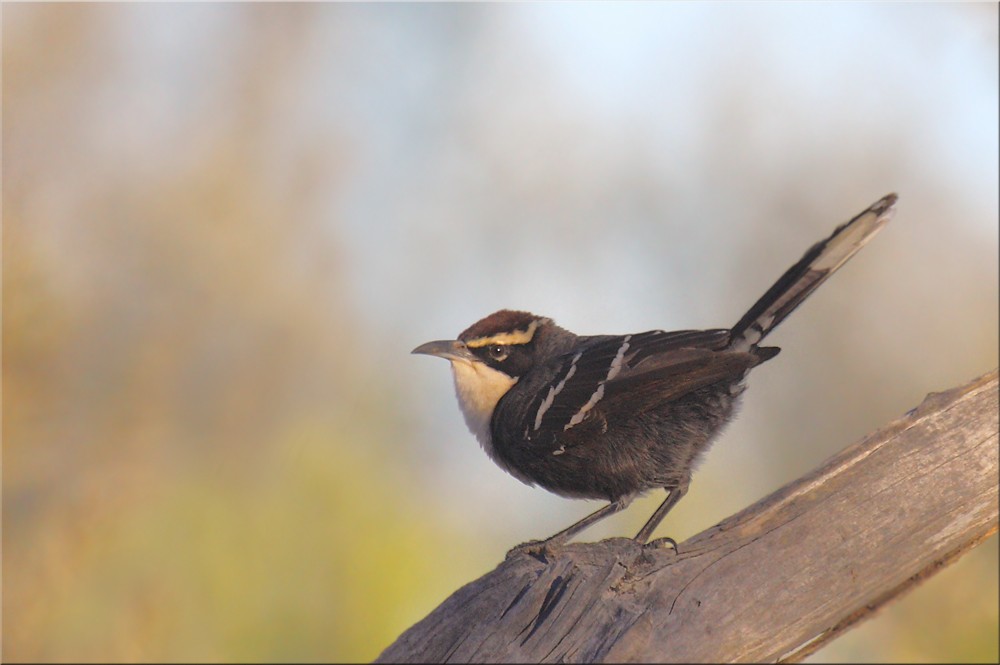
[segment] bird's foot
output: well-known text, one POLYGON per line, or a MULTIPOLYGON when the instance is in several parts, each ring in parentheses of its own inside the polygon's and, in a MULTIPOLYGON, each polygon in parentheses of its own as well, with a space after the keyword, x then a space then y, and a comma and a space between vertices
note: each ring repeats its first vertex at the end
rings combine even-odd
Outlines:
POLYGON ((679 550, 676 541, 669 537, 662 537, 643 544, 643 548, 650 549, 658 549, 669 548, 673 549, 675 553, 679 554, 679 550))
POLYGON ((505 559, 509 559, 516 556, 523 555, 528 555, 538 560, 543 563, 547 563, 550 558, 556 554, 562 543, 552 538, 544 540, 534 540, 526 542, 516 546, 507 552, 505 559))

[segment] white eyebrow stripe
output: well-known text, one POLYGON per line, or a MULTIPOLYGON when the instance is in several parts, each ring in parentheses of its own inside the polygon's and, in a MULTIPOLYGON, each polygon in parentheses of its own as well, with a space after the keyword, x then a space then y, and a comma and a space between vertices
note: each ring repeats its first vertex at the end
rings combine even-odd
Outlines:
POLYGON ((527 344, 531 341, 539 325, 539 321, 535 320, 530 323, 526 329, 499 333, 493 335, 470 339, 465 342, 469 348, 478 348, 494 344, 513 345, 527 344))
POLYGON ((623 362, 624 356, 630 345, 631 335, 626 335, 611 364, 608 373, 603 381, 600 382, 597 388, 586 403, 570 420, 564 427, 564 432, 583 421, 589 411, 603 398, 605 383, 615 377, 621 370, 623 362))
POLYGON ((534 425, 534 430, 539 430, 544 415, 554 402, 555 398, 564 388, 567 382, 576 373, 576 364, 582 355, 583 351, 579 351, 573 358, 570 366, 564 378, 556 385, 550 387, 548 394, 540 406, 536 414, 534 425))

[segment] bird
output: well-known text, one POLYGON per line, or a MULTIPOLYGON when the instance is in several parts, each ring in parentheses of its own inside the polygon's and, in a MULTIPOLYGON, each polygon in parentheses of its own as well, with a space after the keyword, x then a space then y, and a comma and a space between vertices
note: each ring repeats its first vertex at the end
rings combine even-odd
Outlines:
MULTIPOLYGON (((730 328, 670 331, 656 330, 624 335, 577 335, 557 325, 551 318, 505 308, 477 321, 452 340, 438 340, 419 345, 411 353, 442 357, 450 362, 457 398, 467 426, 488 456, 506 472, 528 485, 539 486, 562 497, 605 500, 609 503, 548 538, 530 542, 542 548, 557 547, 600 520, 627 508, 635 498, 653 490, 666 490, 666 497, 633 539, 645 545, 662 520, 687 493, 694 467, 736 412, 750 370, 776 356, 781 348, 760 343, 798 306, 875 235, 894 215, 897 195, 891 192, 833 231, 829 237, 812 245, 730 328)), ((677 542, 664 538, 675 549, 677 542)))

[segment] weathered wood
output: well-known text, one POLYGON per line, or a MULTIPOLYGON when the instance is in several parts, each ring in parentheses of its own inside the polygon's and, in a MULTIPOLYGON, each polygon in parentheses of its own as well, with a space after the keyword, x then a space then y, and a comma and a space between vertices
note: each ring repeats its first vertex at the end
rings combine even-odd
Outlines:
POLYGON ((928 396, 918 408, 837 454, 813 472, 680 545, 680 551, 637 545, 627 538, 566 545, 543 562, 524 553, 511 556, 490 573, 458 590, 430 615, 409 629, 382 653, 377 662, 698 662, 798 660, 995 533, 998 525, 998 387, 996 370, 962 387, 928 396))

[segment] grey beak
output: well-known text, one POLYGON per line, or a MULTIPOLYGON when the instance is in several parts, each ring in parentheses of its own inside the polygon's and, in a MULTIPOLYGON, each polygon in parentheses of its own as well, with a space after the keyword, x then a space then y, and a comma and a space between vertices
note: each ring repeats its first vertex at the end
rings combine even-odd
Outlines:
POLYGON ((411 353, 435 356, 450 360, 467 360, 473 357, 464 343, 457 340, 440 340, 425 343, 415 348, 411 353))

